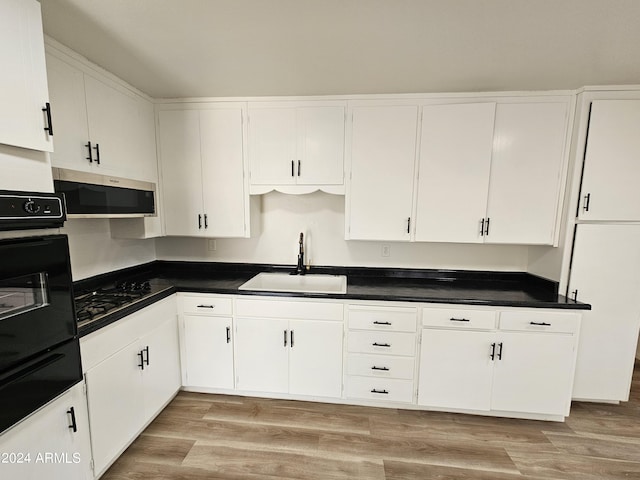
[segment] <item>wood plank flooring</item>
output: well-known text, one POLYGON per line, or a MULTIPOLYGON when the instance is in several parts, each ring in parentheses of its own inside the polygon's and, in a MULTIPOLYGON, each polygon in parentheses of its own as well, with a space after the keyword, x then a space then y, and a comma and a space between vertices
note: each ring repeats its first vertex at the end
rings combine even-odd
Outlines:
POLYGON ((636 364, 630 401, 620 405, 595 404, 574 402, 571 414, 564 423, 544 422, 453 414, 201 394, 181 392, 103 476, 104 480, 294 479, 299 480, 333 479, 402 480, 586 480, 640 479, 640 367, 636 364))

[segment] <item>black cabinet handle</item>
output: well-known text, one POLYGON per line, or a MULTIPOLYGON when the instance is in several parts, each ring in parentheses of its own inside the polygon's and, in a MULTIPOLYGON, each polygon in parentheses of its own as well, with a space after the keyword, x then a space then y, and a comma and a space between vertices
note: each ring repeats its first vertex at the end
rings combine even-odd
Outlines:
POLYGON ((386 394, 390 393, 386 390, 378 390, 374 388, 374 389, 371 390, 371 393, 382 394, 386 394))
POLYGON ((294 346, 294 332, 292 329, 290 332, 290 347, 293 348, 294 346))
POLYGON ((496 343, 494 342, 495 343, 491 343, 491 352, 490 356, 491 360, 495 360, 495 353, 496 343))
POLYGON ((389 371, 389 368, 387 367, 381 367, 373 366, 372 365, 371 370, 385 371, 389 371))
POLYGON ((378 321, 373 321, 373 324, 376 325, 392 325, 392 323, 387 321, 382 321, 384 322, 378 321))
POLYGON ((578 289, 577 291, 577 289, 573 291, 572 290, 573 297, 573 301, 576 302, 577 302, 578 289))
POLYGON ((502 358, 503 348, 503 344, 501 341, 498 345, 499 349, 497 356, 498 360, 501 360, 502 358))
POLYGON ((99 145, 97 142, 96 145, 94 148, 96 151, 96 157, 95 162, 98 164, 100 164, 100 154, 99 145))
POLYGON ((302 161, 298 160, 298 171, 297 176, 300 177, 301 173, 301 162, 302 161))
POLYGON ((89 162, 89 163, 93 163, 93 157, 92 150, 92 146, 90 141, 88 141, 88 143, 84 146, 88 148, 88 150, 89 156, 85 158, 90 161, 89 162))
POLYGON ((47 123, 44 128, 45 131, 48 132, 48 135, 53 136, 53 129, 51 112, 50 103, 46 101, 45 107, 41 110, 46 113, 47 123))
POLYGON ((458 318, 452 317, 451 316, 450 321, 461 322, 470 322, 470 320, 465 318, 458 318))
POLYGON ((542 322, 532 322, 534 321, 530 322, 531 325, 542 326, 551 326, 551 324, 550 323, 542 322))
POLYGON ((410 229, 411 219, 412 218, 408 217, 407 224, 407 231, 408 235, 410 233, 410 229))
POLYGON ((144 350, 142 351, 146 352, 146 360, 145 360, 147 367, 149 364, 149 346, 146 346, 144 350))
POLYGON ((144 370, 144 353, 142 350, 137 354, 140 358, 140 362, 138 366, 139 367, 143 370, 144 370))
POLYGON ((284 330, 284 336, 283 334, 284 342, 284 347, 287 347, 287 330, 284 330))
POLYGON ((485 225, 485 236, 488 236, 489 234, 490 219, 491 218, 487 217, 485 225))
POLYGON ((206 214, 204 214, 204 228, 207 229, 208 227, 208 215, 206 214))
POLYGON ((391 345, 387 343, 382 344, 375 342, 371 345, 373 346, 389 348, 391 347, 391 345))
POLYGON ((227 326, 226 329, 226 342, 227 344, 230 343, 231 339, 231 330, 229 326, 227 326))
POLYGON ((484 236, 484 231, 485 219, 483 218, 482 217, 481 221, 480 236, 484 236))
POLYGON ((291 176, 293 177, 295 176, 294 171, 294 160, 291 160, 291 176))
POLYGON ((199 304, 201 305, 197 305, 197 308, 207 308, 214 309, 215 307, 215 305, 203 304, 199 304))
POLYGON ((584 198, 583 209, 586 212, 590 211, 589 210, 590 197, 590 193, 587 193, 584 198))
POLYGON ((202 227, 202 215, 200 214, 198 214, 198 228, 201 229, 202 227))
POLYGON ((74 406, 73 408, 73 405, 66 413, 71 415, 71 424, 68 428, 72 429, 72 430, 75 434, 77 431, 77 425, 74 406))

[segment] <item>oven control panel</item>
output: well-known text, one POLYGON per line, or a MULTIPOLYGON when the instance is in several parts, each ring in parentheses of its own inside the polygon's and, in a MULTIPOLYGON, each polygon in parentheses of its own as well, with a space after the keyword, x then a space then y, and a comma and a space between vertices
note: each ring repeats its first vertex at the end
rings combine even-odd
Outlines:
POLYGON ((0 191, 0 229, 5 230, 9 229, 38 228, 60 227, 66 218, 64 203, 64 195, 55 193, 16 192, 10 191, 0 191))

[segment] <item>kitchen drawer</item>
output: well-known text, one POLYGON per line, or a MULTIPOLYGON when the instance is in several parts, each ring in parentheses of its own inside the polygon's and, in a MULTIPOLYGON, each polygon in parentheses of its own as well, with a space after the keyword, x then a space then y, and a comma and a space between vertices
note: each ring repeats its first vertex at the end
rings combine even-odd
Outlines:
POLYGON ((422 323, 424 327, 435 327, 458 328, 471 329, 490 330, 496 328, 496 324, 497 312, 490 310, 460 309, 456 308, 423 308, 422 315, 422 323))
POLYGON ((353 398, 395 402, 413 403, 413 397, 414 383, 410 380, 404 380, 385 378, 375 378, 355 376, 347 376, 346 383, 346 394, 347 398, 353 398))
POLYGON ((353 305, 348 307, 348 325, 350 329, 367 330, 375 330, 409 332, 415 332, 417 325, 417 309, 409 307, 388 307, 366 306, 357 306, 353 305))
POLYGON ((330 320, 343 321, 343 316, 344 306, 340 303, 333 303, 302 301, 288 301, 267 299, 263 300, 243 299, 236 299, 236 315, 246 317, 281 318, 318 320, 330 320))
POLYGON ((182 313, 189 314, 225 315, 227 316, 232 315, 232 300, 228 298, 212 296, 186 296, 182 296, 182 313))
POLYGON ((530 331, 541 332, 564 333, 577 333, 579 329, 581 315, 578 313, 539 311, 504 311, 500 313, 500 330, 509 331, 530 331))
POLYGON ((349 331, 348 336, 348 351, 354 353, 366 353, 396 355, 411 356, 415 355, 416 347, 416 335, 412 333, 386 332, 358 331, 349 331))
POLYGON ((414 369, 415 361, 413 357, 407 357, 384 355, 349 354, 347 358, 347 371, 348 375, 368 376, 382 378, 395 378, 400 379, 413 380, 414 376, 414 369))

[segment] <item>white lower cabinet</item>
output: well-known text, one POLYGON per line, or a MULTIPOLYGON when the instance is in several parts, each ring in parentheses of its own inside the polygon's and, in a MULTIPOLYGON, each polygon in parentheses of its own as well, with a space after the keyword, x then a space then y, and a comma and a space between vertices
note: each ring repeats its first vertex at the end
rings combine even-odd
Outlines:
POLYGON ((91 457, 86 399, 84 393, 84 384, 80 383, 46 405, 32 415, 0 436, 1 472, 2 478, 26 480, 85 480, 94 478, 90 466, 91 457))
POLYGON ((87 397, 91 435, 91 442, 95 474, 98 478, 174 395, 180 387, 180 366, 175 295, 134 313, 130 316, 81 339, 81 350, 87 388, 87 397))
POLYGON ((236 306, 235 330, 236 388, 244 391, 300 395, 321 397, 340 398, 342 393, 343 306, 337 303, 305 302, 237 299, 236 306))
POLYGON ((418 399, 418 405, 446 409, 504 412, 559 417, 568 416, 570 407, 580 314, 552 311, 529 311, 518 309, 508 311, 466 310, 458 313, 448 308, 424 308, 423 316, 418 399))

